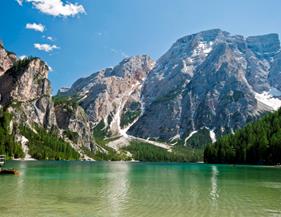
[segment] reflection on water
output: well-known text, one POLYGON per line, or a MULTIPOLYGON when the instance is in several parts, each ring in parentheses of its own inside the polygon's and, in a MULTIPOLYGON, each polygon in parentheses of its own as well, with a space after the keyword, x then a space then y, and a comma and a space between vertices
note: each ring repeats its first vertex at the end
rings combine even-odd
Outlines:
POLYGON ((122 208, 124 204, 123 203, 127 201, 126 196, 127 198, 128 188, 129 188, 128 183, 128 179, 129 165, 125 163, 113 163, 109 165, 110 171, 112 175, 112 179, 108 182, 107 186, 108 192, 107 190, 108 209, 109 211, 110 209, 109 216, 114 217, 122 217, 122 208))
POLYGON ((217 200, 219 197, 218 190, 217 181, 217 177, 219 173, 217 166, 212 166, 212 170, 211 183, 211 187, 210 196, 212 200, 217 200))
POLYGON ((281 169, 240 166, 235 167, 220 165, 188 164, 105 162, 46 162, 38 161, 36 162, 9 162, 9 167, 16 167, 21 173, 20 177, 10 176, 0 176, 0 200, 5 202, 0 204, 0 217, 34 217, 66 217, 70 216, 97 217, 184 217, 188 216, 197 217, 213 217, 222 216, 249 217, 280 216, 281 210, 281 169))

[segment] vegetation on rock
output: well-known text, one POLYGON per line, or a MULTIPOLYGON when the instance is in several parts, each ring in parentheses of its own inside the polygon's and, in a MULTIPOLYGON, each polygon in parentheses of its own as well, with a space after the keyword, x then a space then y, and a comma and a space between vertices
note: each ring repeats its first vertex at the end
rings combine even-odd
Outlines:
POLYGON ((62 139, 57 136, 56 133, 50 132, 48 132, 44 129, 37 126, 34 127, 34 131, 27 126, 21 126, 20 128, 21 134, 27 138, 28 140, 29 154, 34 158, 40 160, 78 160, 80 157, 79 153, 78 153, 72 148, 70 144, 66 142, 62 139))
POLYGON ((123 150, 128 151, 132 154, 134 160, 145 161, 167 162, 195 162, 202 161, 203 157, 203 150, 201 149, 193 149, 189 147, 180 146, 178 145, 173 147, 171 152, 170 152, 163 148, 159 147, 146 143, 135 140, 131 142, 129 146, 123 148, 123 150))
POLYGON ((10 129, 10 124, 12 120, 12 115, 9 113, 1 109, 0 112, 0 154, 4 154, 9 158, 20 158, 24 157, 24 154, 21 147, 15 140, 14 135, 12 131, 12 129, 10 129))
POLYGON ((210 138, 210 133, 208 129, 205 128, 201 129, 190 138, 185 144, 193 148, 203 148, 208 144, 212 142, 210 138))
POLYGON ((56 105, 73 106, 71 107, 75 108, 79 105, 78 100, 80 100, 76 97, 62 96, 53 96, 52 101, 53 99, 54 104, 56 105))
POLYGON ((131 123, 137 118, 140 116, 141 112, 141 104, 138 102, 132 102, 130 106, 124 112, 123 110, 123 115, 122 113, 120 124, 122 128, 127 126, 131 123))
POLYGON ((7 72, 8 73, 12 75, 14 79, 15 78, 16 79, 18 75, 20 75, 23 71, 24 70, 25 70, 28 65, 32 60, 36 59, 38 58, 34 57, 30 56, 31 57, 27 57, 22 59, 18 59, 13 65, 7 72))

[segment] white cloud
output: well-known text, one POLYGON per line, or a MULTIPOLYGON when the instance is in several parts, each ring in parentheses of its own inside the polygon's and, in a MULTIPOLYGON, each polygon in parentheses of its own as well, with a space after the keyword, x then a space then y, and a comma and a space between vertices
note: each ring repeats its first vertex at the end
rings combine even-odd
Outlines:
POLYGON ((27 23, 26 25, 26 29, 30 29, 41 32, 44 32, 45 28, 45 26, 39 23, 38 24, 36 23, 27 23))
POLYGON ((47 52, 50 52, 56 49, 59 49, 59 47, 55 45, 43 44, 35 43, 34 46, 36 49, 47 52))
POLYGON ((54 38, 50 36, 46 36, 44 35, 41 37, 50 41, 54 41, 54 38))
POLYGON ((47 39, 51 41, 55 40, 50 36, 48 36, 47 39))
POLYGON ((54 16, 65 16, 63 17, 74 16, 80 14, 85 14, 86 12, 83 6, 83 5, 76 3, 71 3, 67 1, 66 3, 62 0, 22 0, 23 1, 31 3, 37 9, 43 13, 46 14, 54 16))

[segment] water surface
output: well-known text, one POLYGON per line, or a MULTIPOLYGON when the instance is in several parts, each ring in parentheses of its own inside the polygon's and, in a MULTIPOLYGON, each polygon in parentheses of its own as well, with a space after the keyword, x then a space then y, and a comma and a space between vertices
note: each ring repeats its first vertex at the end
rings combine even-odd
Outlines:
POLYGON ((21 172, 21 176, 0 176, 0 216, 11 217, 50 217, 54 216, 109 217, 195 217, 244 216, 249 217, 270 216, 274 217, 281 216, 281 168, 243 166, 209 165, 199 164, 148 163, 104 162, 70 162, 38 161, 36 162, 9 162, 8 166, 17 168, 21 172))

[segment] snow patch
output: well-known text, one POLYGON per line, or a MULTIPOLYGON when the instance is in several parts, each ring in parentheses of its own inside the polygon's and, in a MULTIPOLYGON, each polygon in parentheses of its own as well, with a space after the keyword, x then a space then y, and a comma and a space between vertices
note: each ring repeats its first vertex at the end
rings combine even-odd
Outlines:
POLYGON ((256 100, 270 107, 274 110, 278 110, 281 106, 281 100, 277 98, 274 98, 274 95, 272 94, 272 90, 274 94, 278 94, 275 89, 271 88, 271 91, 269 92, 264 92, 260 94, 255 92, 255 96, 256 100))
POLYGON ((120 125, 121 125, 121 117, 123 109, 128 99, 132 94, 141 84, 138 81, 137 83, 133 85, 129 92, 125 93, 123 97, 122 96, 121 101, 120 103, 115 114, 114 113, 113 119, 110 125, 111 130, 114 131, 114 127, 120 135, 126 138, 128 138, 127 132, 132 125, 136 122, 136 120, 128 126, 126 128, 122 129, 120 125))
POLYGON ((192 131, 189 135, 189 136, 185 138, 184 146, 186 146, 187 141, 195 134, 199 131, 194 130, 196 131, 192 131))
POLYGON ((212 142, 213 143, 217 142, 216 141, 216 138, 215 129, 212 129, 211 131, 211 129, 207 127, 202 127, 205 128, 208 130, 209 130, 209 135, 212 142))
POLYGON ((160 81, 164 79, 164 73, 159 73, 161 74, 157 74, 156 79, 157 77, 158 81, 160 81))
POLYGON ((192 57, 196 57, 201 54, 204 54, 206 56, 212 51, 212 47, 213 43, 211 42, 208 43, 204 41, 200 41, 202 42, 199 42, 197 46, 194 50, 192 54, 192 57))
POLYGON ((212 143, 215 143, 216 141, 216 135, 214 131, 214 129, 209 131, 210 133, 210 137, 212 141, 212 143))
POLYGON ((180 134, 175 135, 174 137, 170 138, 170 140, 168 141, 172 142, 177 139, 180 139, 180 134))

